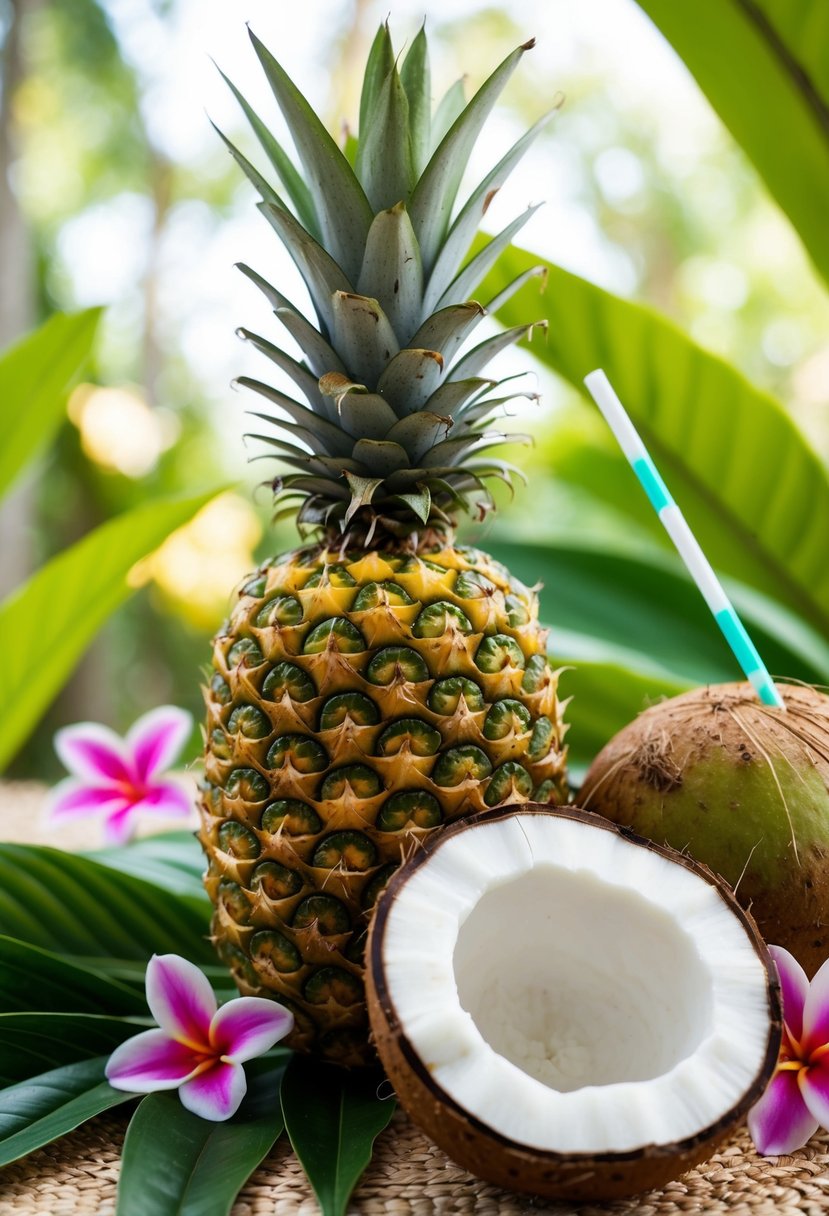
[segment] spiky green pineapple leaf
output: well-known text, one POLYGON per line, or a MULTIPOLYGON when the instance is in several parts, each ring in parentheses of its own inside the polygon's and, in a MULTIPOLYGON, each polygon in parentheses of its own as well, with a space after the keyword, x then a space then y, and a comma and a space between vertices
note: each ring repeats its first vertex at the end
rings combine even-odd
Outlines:
POLYGON ((370 229, 357 288, 357 294, 376 299, 388 318, 401 346, 406 345, 420 322, 422 312, 423 278, 420 250, 405 205, 400 204, 379 213, 375 218, 370 229))
MULTIPOLYGON (((504 184, 513 170, 558 112, 560 106, 556 106, 534 124, 509 150, 473 191, 453 222, 430 275, 428 288, 423 297, 423 314, 427 314, 439 307, 439 302, 457 276, 462 263, 466 257, 473 239, 493 197, 504 184)), ((459 286, 452 292, 455 299, 463 298, 463 288, 459 286)), ((525 214, 524 223, 530 216, 525 214)), ((492 251, 497 255, 498 249, 492 251)), ((463 281, 458 277, 459 284, 463 281)))
POLYGON ((372 216, 370 205, 352 168, 309 104, 265 46, 251 30, 251 41, 291 133, 300 159, 305 169, 307 185, 317 204, 320 231, 325 246, 350 280, 357 281, 361 258, 372 216))
POLYGON ((332 323, 331 296, 335 293, 350 292, 353 288, 340 266, 321 245, 315 241, 285 208, 268 203, 261 203, 257 205, 287 248, 306 284, 319 320, 327 333, 331 333, 332 323))
POLYGON ((65 417, 66 398, 73 383, 89 360, 94 344, 102 310, 95 308, 73 314, 55 314, 43 325, 0 354, 0 401, 2 405, 3 432, 0 447, 0 499, 27 466, 47 446, 65 417))
POLYGON ((422 408, 438 389, 444 371, 445 361, 438 351, 413 347, 400 350, 389 362, 378 381, 378 390, 391 404, 398 416, 403 416, 422 408))
POLYGON ((430 134, 430 152, 434 153, 450 129, 463 111, 466 103, 464 79, 460 78, 451 85, 441 99, 436 108, 432 120, 430 134))
POLYGON ((312 406, 325 417, 329 417, 324 397, 319 391, 318 380, 306 367, 262 336, 241 327, 236 333, 272 362, 283 372, 291 378, 312 406))
POLYGON ((278 1095, 285 1065, 263 1071, 249 1080, 248 1092, 238 1112, 227 1122, 209 1122, 184 1109, 176 1093, 153 1093, 143 1098, 130 1122, 126 1136, 117 1196, 116 1216, 228 1216, 239 1191, 281 1135, 284 1127, 278 1095))
POLYGON ((416 179, 414 153, 411 138, 408 99, 394 63, 381 86, 373 105, 368 126, 361 129, 355 169, 356 174, 375 213, 408 199, 416 179))
POLYGON ((256 168, 232 142, 217 125, 210 120, 213 129, 222 141, 232 157, 251 183, 259 193, 263 201, 286 209, 284 202, 277 192, 256 168))
POLYGON ((422 173, 429 157, 431 130, 431 77, 425 26, 421 26, 402 62, 400 76, 408 101, 409 125, 412 152, 416 177, 422 173))
POLYGON ((320 1063, 310 1058, 297 1056, 289 1065, 282 1083, 281 1098, 286 1129, 293 1148, 317 1197, 323 1216, 345 1216, 350 1196, 371 1159, 375 1138, 388 1126, 395 1109, 394 1098, 377 1098, 382 1076, 365 1070, 349 1071, 320 1063))
POLYGON ((371 45, 364 70, 359 109, 359 119, 358 134, 361 142, 374 120, 378 102, 384 83, 395 67, 395 56, 388 21, 380 25, 371 45))
POLYGON ((158 547, 172 531, 188 521, 216 492, 196 496, 162 499, 140 506, 107 522, 58 555, 0 604, 0 635, 6 640, 0 658, 0 702, 5 707, 0 735, 0 771, 11 760, 106 618, 133 592, 126 578, 134 565, 158 547), (35 655, 43 656, 39 662, 32 662, 35 655))
POLYGON ((524 54, 534 43, 530 41, 514 50, 488 78, 452 125, 430 159, 411 197, 410 210, 413 226, 419 242, 425 271, 430 274, 447 231, 465 166, 485 121, 524 54))
MULTIPOLYGON (((224 81, 233 94, 270 162, 279 177, 301 223, 316 240, 320 239, 319 225, 312 196, 307 186, 288 155, 270 130, 255 112, 235 85, 222 71, 218 69, 224 81)), ((237 155, 236 150, 225 140, 233 154, 237 155)), ((214 125, 221 137, 226 139, 214 125)), ((263 194, 263 200, 268 196, 263 194)))
POLYGON ((408 505, 415 517, 425 524, 429 518, 431 507, 431 492, 428 485, 423 482, 418 482, 416 491, 400 494, 395 496, 408 505))
POLYGON ((400 344, 384 311, 376 300, 349 292, 339 291, 331 298, 331 308, 333 316, 332 341, 342 356, 349 370, 371 389, 375 386, 389 361, 400 350, 400 344))
POLYGON ((437 301, 436 308, 441 308, 453 303, 469 298, 486 274, 497 261, 502 252, 508 249, 517 233, 526 225, 542 204, 537 204, 527 208, 494 237, 469 260, 437 301))
POLYGON ((131 1094, 114 1090, 105 1079, 106 1056, 99 1056, 69 1064, 19 1082, 0 1091, 0 1168, 27 1155, 73 1130, 94 1116, 135 1098, 131 1094))

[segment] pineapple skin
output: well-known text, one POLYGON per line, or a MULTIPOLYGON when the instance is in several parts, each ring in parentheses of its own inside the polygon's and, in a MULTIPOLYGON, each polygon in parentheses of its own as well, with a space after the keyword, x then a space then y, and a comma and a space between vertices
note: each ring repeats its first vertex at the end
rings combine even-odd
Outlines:
POLYGON ((276 997, 296 1015, 289 1046, 349 1067, 372 1063, 363 981, 362 954, 372 908, 394 870, 439 825, 505 802, 566 802, 565 753, 556 674, 549 668, 536 595, 487 554, 460 545, 412 555, 387 551, 341 552, 314 545, 267 563, 241 585, 230 618, 214 640, 213 677, 205 690, 207 731, 200 837, 209 861, 205 884, 213 904, 212 939, 242 994, 276 997))

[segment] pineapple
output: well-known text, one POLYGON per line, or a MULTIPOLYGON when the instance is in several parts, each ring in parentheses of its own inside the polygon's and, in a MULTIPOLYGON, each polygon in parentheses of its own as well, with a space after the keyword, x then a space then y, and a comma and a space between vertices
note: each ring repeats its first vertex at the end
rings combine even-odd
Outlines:
POLYGON ((215 643, 207 701, 207 739, 200 836, 209 860, 206 884, 215 908, 212 938, 243 994, 274 995, 296 1014, 291 1046, 349 1066, 371 1061, 361 967, 368 917, 391 872, 439 825, 486 808, 530 800, 557 803, 566 798, 561 713, 534 594, 485 553, 453 543, 458 515, 491 509, 490 479, 510 480, 512 467, 483 453, 508 438, 488 428, 516 392, 481 373, 491 357, 529 332, 522 326, 460 349, 497 299, 484 308, 471 295, 530 211, 466 260, 480 216, 549 115, 520 139, 453 215, 465 162, 496 99, 531 42, 519 48, 493 73, 466 107, 456 85, 431 117, 427 39, 421 29, 399 67, 385 25, 372 45, 361 98, 359 134, 342 152, 266 48, 252 35, 253 45, 291 132, 303 175, 232 84, 278 179, 280 193, 228 142, 231 152, 261 194, 260 208, 290 252, 308 287, 317 320, 313 325, 281 292, 248 267, 240 268, 265 293, 284 329, 302 350, 301 362, 256 333, 240 333, 292 380, 304 401, 252 378, 239 381, 276 409, 256 415, 274 429, 263 437, 287 470, 273 482, 277 503, 314 541, 264 564, 242 586, 215 643))

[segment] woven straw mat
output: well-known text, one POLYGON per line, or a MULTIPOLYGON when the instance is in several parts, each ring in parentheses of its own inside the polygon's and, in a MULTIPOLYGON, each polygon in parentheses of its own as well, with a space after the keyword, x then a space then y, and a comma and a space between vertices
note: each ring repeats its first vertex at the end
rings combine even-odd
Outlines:
MULTIPOLYGON (((357 1216, 513 1216, 548 1213, 552 1216, 634 1216, 678 1216, 693 1213, 727 1213, 731 1216, 812 1216, 829 1212, 829 1135, 817 1135, 805 1150, 790 1156, 762 1160, 755 1154, 744 1127, 714 1157, 660 1191, 652 1191, 631 1200, 576 1207, 513 1194, 478 1181, 450 1161, 399 1111, 388 1129, 378 1139, 374 1157, 348 1209, 357 1216)), ((120 1152, 129 1113, 120 1110, 97 1117, 74 1132, 0 1171, 0 1216, 114 1216, 120 1152)), ((284 1136, 246 1184, 233 1207, 233 1216, 317 1216, 318 1206, 284 1136)), ((8 785, 0 791, 0 838, 45 843, 45 838, 36 818, 42 791, 36 786, 8 785)), ((80 842, 67 831, 49 833, 49 842, 68 849, 80 842)))

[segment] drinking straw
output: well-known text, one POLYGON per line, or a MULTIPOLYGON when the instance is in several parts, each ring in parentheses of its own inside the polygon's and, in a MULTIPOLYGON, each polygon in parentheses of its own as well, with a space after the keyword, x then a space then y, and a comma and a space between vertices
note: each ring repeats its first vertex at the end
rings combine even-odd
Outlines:
POLYGON ((587 375, 584 382, 615 436, 624 454, 637 476, 659 518, 700 591, 740 665, 760 698, 765 704, 785 709, 783 700, 747 631, 685 519, 670 493, 652 458, 604 371, 598 368, 587 375))

